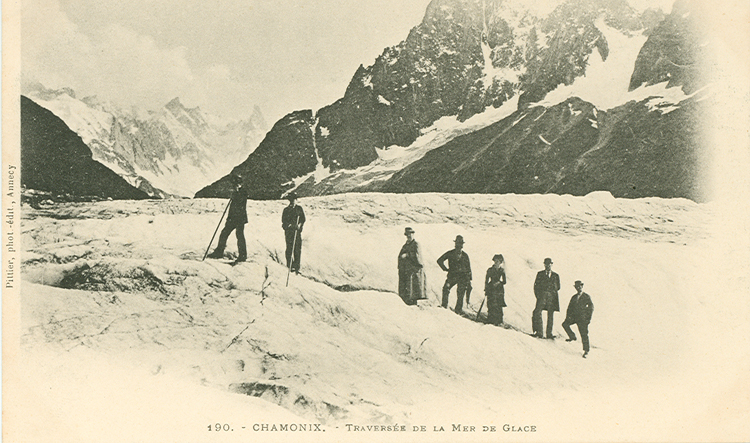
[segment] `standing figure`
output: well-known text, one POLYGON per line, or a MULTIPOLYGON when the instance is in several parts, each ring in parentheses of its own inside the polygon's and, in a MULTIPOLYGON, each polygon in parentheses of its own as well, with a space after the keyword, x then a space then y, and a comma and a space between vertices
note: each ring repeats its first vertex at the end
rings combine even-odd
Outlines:
POLYGON ((282 227, 285 233, 286 249, 286 258, 287 266, 292 272, 299 273, 301 261, 301 250, 302 242, 301 233, 306 219, 302 207, 296 204, 297 195, 293 191, 286 197, 289 201, 289 205, 284 208, 282 215, 282 227))
POLYGON ((455 312, 460 314, 462 312, 463 300, 467 290, 470 287, 472 276, 469 256, 462 250, 464 243, 463 237, 459 234, 454 241, 455 247, 442 255, 437 261, 438 264, 442 270, 447 272, 447 277, 442 290, 442 301, 441 305, 444 309, 448 307, 449 295, 451 288, 457 284, 457 300, 455 308, 455 312), (448 267, 444 266, 447 259, 448 267))
POLYGON ((485 295, 487 300, 488 312, 487 323, 499 326, 503 323, 503 309, 506 305, 504 299, 504 285, 507 283, 505 271, 503 267, 504 261, 502 254, 496 254, 493 258, 493 265, 487 271, 485 279, 485 295))
POLYGON ((406 242, 402 247, 398 257, 399 289, 399 295, 407 305, 417 305, 417 300, 426 298, 426 286, 423 260, 420 247, 418 243, 414 238, 415 231, 410 227, 406 227, 404 234, 407 238, 406 242))
POLYGON ((243 262, 247 259, 246 244, 244 233, 244 226, 248 221, 246 209, 247 197, 247 193, 242 182, 242 176, 238 173, 231 173, 230 178, 233 187, 231 193, 227 219, 224 227, 220 234, 217 248, 207 257, 217 259, 223 257, 228 238, 232 231, 235 230, 237 240, 238 256, 235 263, 239 262, 243 262))
POLYGON ((577 324, 582 341, 583 347, 583 358, 585 358, 590 350, 588 332, 588 326, 591 320, 594 308, 593 302, 588 294, 582 291, 584 283, 579 280, 574 283, 577 294, 573 295, 567 308, 566 317, 562 325, 569 337, 566 341, 575 341, 576 337, 570 327, 573 324, 577 324))
POLYGON ((533 335, 539 338, 543 338, 543 328, 542 311, 547 310, 547 319, 546 336, 549 340, 553 338, 553 322, 554 312, 559 310, 559 299, 558 292, 560 288, 560 284, 559 275, 551 270, 552 262, 551 258, 544 258, 544 270, 538 272, 534 284, 534 292, 536 299, 536 304, 532 316, 532 321, 533 335))

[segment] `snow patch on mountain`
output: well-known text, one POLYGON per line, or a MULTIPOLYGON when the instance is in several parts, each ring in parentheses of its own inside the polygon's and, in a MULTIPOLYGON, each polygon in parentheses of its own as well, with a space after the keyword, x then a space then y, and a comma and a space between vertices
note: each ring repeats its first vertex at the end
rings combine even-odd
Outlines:
POLYGON ((390 106, 392 103, 386 99, 381 95, 378 95, 377 99, 379 103, 383 104, 387 106, 390 106))
POLYGON ((492 49, 484 39, 480 42, 484 61, 484 71, 483 84, 487 90, 492 85, 495 80, 500 81, 507 81, 516 84, 519 82, 519 78, 522 73, 521 69, 514 69, 503 67, 495 67, 492 60, 492 49))
MULTIPOLYGON (((551 107, 572 97, 577 97, 595 105, 598 109, 609 110, 632 101, 638 102, 646 100, 650 110, 666 114, 679 108, 679 103, 697 95, 702 100, 710 93, 710 86, 702 88, 691 94, 685 94, 681 87, 668 87, 668 82, 647 86, 642 86, 632 91, 627 91, 635 64, 636 59, 648 36, 640 34, 629 34, 623 33, 609 26, 600 17, 595 24, 606 38, 609 48, 609 55, 605 62, 596 51, 591 53, 585 75, 576 79, 571 85, 562 85, 547 94, 543 100, 531 105, 551 107)), ((592 122, 592 127, 597 127, 596 122, 592 122)))
POLYGON ((456 116, 446 116, 437 120, 429 127, 421 131, 421 135, 410 145, 406 147, 395 145, 382 149, 376 149, 378 158, 370 164, 351 170, 339 170, 333 173, 320 162, 315 171, 292 180, 293 187, 296 188, 314 178, 316 183, 337 182, 343 189, 348 190, 385 181, 395 173, 412 163, 420 159, 428 152, 439 147, 461 135, 481 129, 503 119, 517 110, 519 96, 515 95, 498 108, 488 107, 484 112, 473 116, 465 121, 460 122, 456 116))
POLYGON ((457 116, 446 116, 438 120, 431 126, 422 131, 422 135, 408 147, 401 147, 394 145, 385 149, 378 149, 379 161, 385 162, 380 165, 385 170, 395 167, 401 168, 421 158, 428 152, 463 134, 481 129, 506 117, 517 110, 518 102, 517 94, 497 108, 489 107, 483 113, 477 114, 463 122, 458 121, 457 116), (400 163, 395 163, 396 159, 400 163))
MULTIPOLYGON (((320 155, 317 145, 317 141, 315 135, 319 129, 321 134, 324 138, 329 133, 328 129, 319 125, 319 121, 317 118, 314 125, 310 128, 311 132, 311 136, 316 162, 316 166, 313 172, 294 178, 283 185, 291 187, 283 195, 287 195, 293 191, 302 184, 310 180, 314 183, 319 183, 332 175, 330 168, 323 165, 323 161, 320 155)), ((334 165, 336 162, 334 159, 334 165)))
POLYGON ((680 108, 679 104, 684 101, 694 97, 699 101, 704 100, 711 96, 711 85, 706 86, 690 94, 685 94, 681 87, 668 87, 669 81, 649 86, 643 86, 636 89, 628 95, 629 99, 633 101, 637 101, 648 100, 646 104, 651 111, 656 111, 662 114, 666 114, 680 108))
POLYGON ((372 80, 372 76, 370 75, 368 75, 362 78, 362 82, 365 87, 371 88, 373 87, 372 80))
POLYGON ((593 104, 600 109, 607 110, 621 105, 633 99, 628 90, 636 60, 641 48, 648 38, 644 34, 633 33, 624 33, 606 24, 603 16, 594 23, 606 39, 610 51, 605 61, 598 51, 593 51, 589 57, 585 75, 579 77, 570 85, 561 85, 547 94, 544 99, 534 105, 550 107, 562 102, 572 97, 576 97, 593 104))

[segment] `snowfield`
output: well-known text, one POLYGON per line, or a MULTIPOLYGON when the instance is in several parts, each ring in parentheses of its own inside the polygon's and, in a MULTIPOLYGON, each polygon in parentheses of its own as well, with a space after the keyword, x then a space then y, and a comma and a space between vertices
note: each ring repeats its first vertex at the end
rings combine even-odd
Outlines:
MULTIPOLYGON (((284 201, 248 202, 248 262, 233 267, 221 260, 200 261, 226 203, 220 200, 127 201, 61 205, 39 210, 23 207, 21 333, 24 402, 38 415, 21 417, 28 441, 308 441, 356 441, 385 438, 373 431, 356 431, 354 425, 405 426, 406 431, 388 432, 388 441, 573 440, 606 440, 689 441, 711 438, 720 426, 728 439, 746 437, 748 339, 744 303, 733 305, 732 281, 720 280, 717 271, 724 263, 714 247, 715 207, 684 200, 614 199, 606 192, 583 197, 543 195, 350 194, 300 199, 308 220, 303 231, 302 272, 287 279, 281 221, 284 201), (495 253, 506 258, 506 329, 483 324, 438 307, 444 276, 435 261, 462 234, 472 263, 474 291, 467 311, 473 318, 483 299, 483 277, 495 253), (397 296, 396 260, 406 226, 414 227, 425 257, 429 299, 409 308, 397 296), (533 279, 547 256, 561 277, 560 312, 555 317, 555 341, 529 337, 534 300, 533 279), (565 343, 561 323, 576 280, 582 280, 596 307, 590 329, 592 351, 583 360, 580 341, 565 343), (316 432, 264 432, 253 428, 265 424, 305 424, 316 432), (464 433, 451 429, 458 424, 477 428, 464 433), (217 424, 228 424, 232 431, 207 430, 217 424), (413 426, 426 426, 427 432, 413 432, 413 426), (523 431, 502 430, 506 424, 523 431)), ((233 235, 226 254, 237 254, 233 235)))

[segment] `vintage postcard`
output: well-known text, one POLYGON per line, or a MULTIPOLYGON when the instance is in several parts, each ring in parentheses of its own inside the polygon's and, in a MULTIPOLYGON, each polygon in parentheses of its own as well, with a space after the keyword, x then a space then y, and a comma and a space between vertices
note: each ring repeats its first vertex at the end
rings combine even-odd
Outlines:
POLYGON ((750 180, 750 7, 741 1, 645 0, 332 0, 181 2, 170 0, 24 0, 2 4, 2 230, 3 440, 9 442, 249 442, 750 441, 750 180))

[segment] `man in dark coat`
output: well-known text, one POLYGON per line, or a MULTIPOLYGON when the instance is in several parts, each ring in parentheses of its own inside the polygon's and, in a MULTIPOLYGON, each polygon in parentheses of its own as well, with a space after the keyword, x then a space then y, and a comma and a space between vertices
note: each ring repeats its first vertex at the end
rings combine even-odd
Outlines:
POLYGON ((464 241, 462 236, 458 235, 454 241, 455 247, 442 255, 437 261, 440 268, 448 273, 445 283, 442 290, 442 307, 447 309, 448 305, 450 289, 457 284, 457 300, 455 308, 455 312, 460 314, 462 312, 463 300, 467 290, 471 284, 472 275, 469 257, 463 250, 464 241), (447 259, 448 267, 444 266, 447 259))
POLYGON ((221 258, 223 257, 228 238, 232 231, 235 230, 237 240, 238 252, 238 256, 235 262, 244 262, 247 258, 246 243, 244 235, 244 226, 248 221, 246 209, 247 197, 247 193, 244 187, 241 175, 237 173, 233 173, 230 178, 233 188, 231 193, 227 219, 224 227, 220 234, 217 248, 207 257, 212 258, 221 258))
POLYGON ((399 295, 407 305, 417 305, 417 300, 426 298, 426 286, 424 270, 424 264, 419 244, 414 238, 415 231, 412 228, 406 227, 404 234, 407 238, 406 242, 402 247, 399 253, 398 261, 399 283, 399 295))
POLYGON ((302 207, 296 204, 297 195, 292 191, 287 197, 289 205, 284 208, 282 215, 282 227, 285 233, 287 266, 292 272, 299 273, 301 261, 301 246, 302 242, 301 235, 302 229, 306 219, 302 207))
POLYGON ((569 337, 566 341, 576 341, 576 336, 570 327, 573 323, 577 325, 581 336, 583 347, 583 356, 585 359, 590 349, 588 333, 588 326, 591 320, 594 308, 593 302, 588 294, 583 291, 583 284, 580 280, 573 283, 577 293, 573 295, 567 308, 566 317, 562 325, 569 337))
POLYGON ((549 340, 553 338, 553 322, 554 312, 559 310, 559 299, 558 292, 560 288, 560 284, 559 275, 551 270, 552 262, 551 258, 545 258, 544 263, 545 269, 538 272, 534 284, 534 292, 536 299, 536 304, 532 316, 532 321, 533 335, 539 338, 543 338, 542 332, 543 328, 542 311, 547 310, 547 319, 546 336, 549 340))

